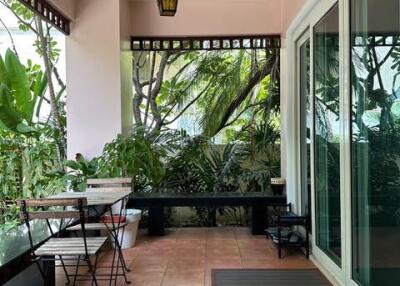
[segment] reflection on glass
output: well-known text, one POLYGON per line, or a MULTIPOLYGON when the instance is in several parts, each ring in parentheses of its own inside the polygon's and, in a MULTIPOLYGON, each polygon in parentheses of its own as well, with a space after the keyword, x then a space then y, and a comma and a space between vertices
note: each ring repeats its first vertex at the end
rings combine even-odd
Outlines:
POLYGON ((314 28, 314 69, 315 113, 314 117, 315 131, 315 181, 316 213, 316 241, 318 246, 336 263, 340 266, 341 258, 341 233, 340 210, 340 149, 339 126, 339 64, 338 7, 336 4, 314 28))
POLYGON ((310 180, 311 171, 310 164, 311 160, 310 155, 310 146, 311 142, 310 133, 312 121, 310 95, 310 41, 308 40, 299 47, 300 76, 300 125, 301 147, 301 179, 302 183, 301 188, 301 214, 307 216, 311 214, 309 201, 310 199, 310 189, 311 191, 310 180))
POLYGON ((352 249, 353 279, 362 285, 400 285, 400 75, 400 22, 399 18, 400 0, 351 0, 352 58, 351 73, 352 101, 352 249))

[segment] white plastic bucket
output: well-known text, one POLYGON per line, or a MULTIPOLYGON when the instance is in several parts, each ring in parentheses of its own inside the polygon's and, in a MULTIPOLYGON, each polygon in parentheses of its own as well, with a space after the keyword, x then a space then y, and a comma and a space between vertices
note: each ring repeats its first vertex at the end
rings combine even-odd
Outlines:
MULTIPOLYGON (((141 210, 135 209, 127 209, 126 214, 126 220, 127 224, 125 227, 124 233, 122 228, 119 230, 118 239, 121 245, 121 249, 125 249, 134 247, 136 240, 139 223, 141 219, 141 210)), ((109 236, 111 241, 114 247, 114 241, 111 236, 110 234, 109 236)))

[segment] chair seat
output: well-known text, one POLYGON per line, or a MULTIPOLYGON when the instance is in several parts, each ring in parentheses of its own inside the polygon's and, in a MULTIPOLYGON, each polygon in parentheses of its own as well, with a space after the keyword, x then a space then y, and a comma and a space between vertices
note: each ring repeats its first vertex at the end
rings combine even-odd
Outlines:
MULTIPOLYGON (((84 239, 80 237, 78 238, 52 238, 36 250, 35 253, 38 256, 71 255, 71 256, 80 255, 84 255, 87 253, 85 252, 84 239)), ((107 237, 88 237, 86 238, 88 253, 88 255, 95 255, 103 245, 107 241, 107 237)))
MULTIPOLYGON (((118 225, 119 224, 115 223, 114 227, 112 223, 86 223, 85 226, 85 230, 105 230, 109 229, 113 230, 113 229, 118 227, 118 225)), ((81 230, 81 224, 78 224, 67 228, 68 230, 73 231, 77 231, 81 230)), ((121 223, 119 227, 121 228, 127 225, 127 223, 121 223)))

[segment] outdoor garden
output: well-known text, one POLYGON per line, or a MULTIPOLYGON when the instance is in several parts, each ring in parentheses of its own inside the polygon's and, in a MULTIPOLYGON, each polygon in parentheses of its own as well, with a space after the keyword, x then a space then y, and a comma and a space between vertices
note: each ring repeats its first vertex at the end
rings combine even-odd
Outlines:
MULTIPOLYGON (((1 23, 10 40, 11 46, 0 57, 0 199, 1 203, 0 216, 1 230, 6 231, 18 223, 15 199, 20 198, 38 198, 66 190, 83 191, 86 187, 86 178, 132 176, 135 192, 151 192, 171 190, 175 192, 231 192, 262 191, 269 188, 270 178, 280 175, 279 62, 279 49, 215 51, 184 51, 134 52, 131 59, 133 68, 132 85, 133 127, 130 134, 122 134, 104 146, 103 154, 95 158, 87 158, 77 153, 75 160, 67 160, 66 86, 59 70, 62 45, 54 39, 55 30, 16 1, 10 0, 0 0, 1 7, 11 12, 17 18, 19 33, 30 33, 36 39, 25 48, 35 49, 40 58, 41 62, 22 61, 17 47, 14 43, 14 30, 1 23)), ((218 210, 230 218, 229 223, 246 224, 245 210, 233 208, 218 210)), ((194 210, 193 225, 206 225, 210 210, 199 208, 194 210)))

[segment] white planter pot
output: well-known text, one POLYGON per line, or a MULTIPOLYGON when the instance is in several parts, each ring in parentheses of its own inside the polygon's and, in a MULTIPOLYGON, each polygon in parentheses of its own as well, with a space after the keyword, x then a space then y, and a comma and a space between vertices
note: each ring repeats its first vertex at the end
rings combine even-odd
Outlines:
MULTIPOLYGON (((118 239, 122 249, 125 249, 134 247, 135 245, 139 223, 141 219, 141 210, 135 209, 127 209, 126 218, 127 226, 126 224, 124 234, 122 228, 119 230, 118 239)), ((114 244, 114 240, 107 230, 106 229, 102 235, 103 236, 108 234, 109 238, 112 243, 113 247, 115 247, 114 244)))

